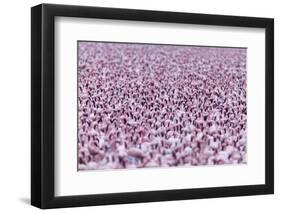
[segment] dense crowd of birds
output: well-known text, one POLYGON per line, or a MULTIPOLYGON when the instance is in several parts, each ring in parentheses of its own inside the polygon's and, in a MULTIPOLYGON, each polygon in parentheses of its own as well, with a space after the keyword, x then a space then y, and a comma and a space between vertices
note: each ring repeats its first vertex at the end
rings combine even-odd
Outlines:
POLYGON ((247 116, 246 93, 247 88, 246 77, 246 48, 229 48, 139 44, 94 42, 78 42, 78 170, 116 169, 131 168, 164 167, 233 164, 246 164, 246 124, 247 116))

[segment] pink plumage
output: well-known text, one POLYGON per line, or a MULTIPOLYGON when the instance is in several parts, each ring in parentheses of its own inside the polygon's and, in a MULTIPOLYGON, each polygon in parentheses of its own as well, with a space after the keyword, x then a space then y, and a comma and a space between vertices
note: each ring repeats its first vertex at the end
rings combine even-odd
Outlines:
POLYGON ((247 115, 246 90, 246 48, 224 48, 166 45, 92 42, 78 42, 78 170, 85 170, 135 168, 189 166, 217 165, 228 164, 246 164, 247 145, 246 128, 247 115))

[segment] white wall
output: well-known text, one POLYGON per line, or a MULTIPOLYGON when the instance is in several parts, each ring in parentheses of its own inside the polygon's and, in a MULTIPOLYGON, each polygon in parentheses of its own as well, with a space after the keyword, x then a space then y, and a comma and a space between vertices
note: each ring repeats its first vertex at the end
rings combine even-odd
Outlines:
MULTIPOLYGON (((1 103, 0 107, 1 143, 2 147, 0 157, 1 166, 0 183, 0 212, 38 212, 39 210, 29 205, 30 187, 30 7, 42 2, 35 0, 24 1, 20 0, 1 1, 0 20, 1 24, 0 43, 1 72, 0 83, 1 103)), ((279 59, 281 52, 280 39, 281 35, 281 19, 280 6, 277 1, 271 0, 258 1, 248 0, 234 0, 230 1, 220 0, 196 0, 191 1, 185 0, 125 0, 121 1, 107 0, 82 0, 78 1, 70 0, 56 0, 51 1, 45 0, 44 3, 76 4, 98 6, 177 11, 217 14, 252 16, 271 17, 275 18, 275 74, 275 129, 276 133, 275 138, 275 168, 276 174, 275 191, 275 195, 257 196, 229 198, 195 200, 189 201, 179 201, 155 203, 118 205, 52 210, 58 212, 90 212, 94 211, 103 212, 147 212, 152 210, 156 212, 169 212, 173 211, 182 212, 227 212, 229 213, 236 212, 258 211, 263 212, 277 212, 277 209, 281 207, 281 170, 280 166, 281 158, 281 150, 279 130, 281 126, 280 113, 281 104, 280 89, 281 75, 279 71, 281 67, 279 59)))

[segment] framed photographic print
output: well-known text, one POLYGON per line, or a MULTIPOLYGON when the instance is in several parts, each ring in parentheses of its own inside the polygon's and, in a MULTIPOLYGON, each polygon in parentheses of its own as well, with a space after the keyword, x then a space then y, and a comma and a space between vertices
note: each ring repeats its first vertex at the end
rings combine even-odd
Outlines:
POLYGON ((244 17, 110 8, 43 4, 31 8, 31 83, 32 108, 31 173, 31 204, 41 208, 50 208, 129 203, 266 194, 273 194, 274 187, 274 20, 269 18, 244 17))

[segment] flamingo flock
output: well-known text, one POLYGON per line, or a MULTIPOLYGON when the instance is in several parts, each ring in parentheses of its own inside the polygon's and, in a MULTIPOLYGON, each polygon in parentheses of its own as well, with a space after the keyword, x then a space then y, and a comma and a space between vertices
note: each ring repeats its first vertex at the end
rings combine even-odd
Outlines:
POLYGON ((247 164, 246 133, 247 110, 246 97, 247 86, 246 77, 246 48, 226 48, 191 46, 97 42, 87 42, 79 41, 78 46, 78 170, 126 169, 137 168, 192 166, 238 164, 247 164))

